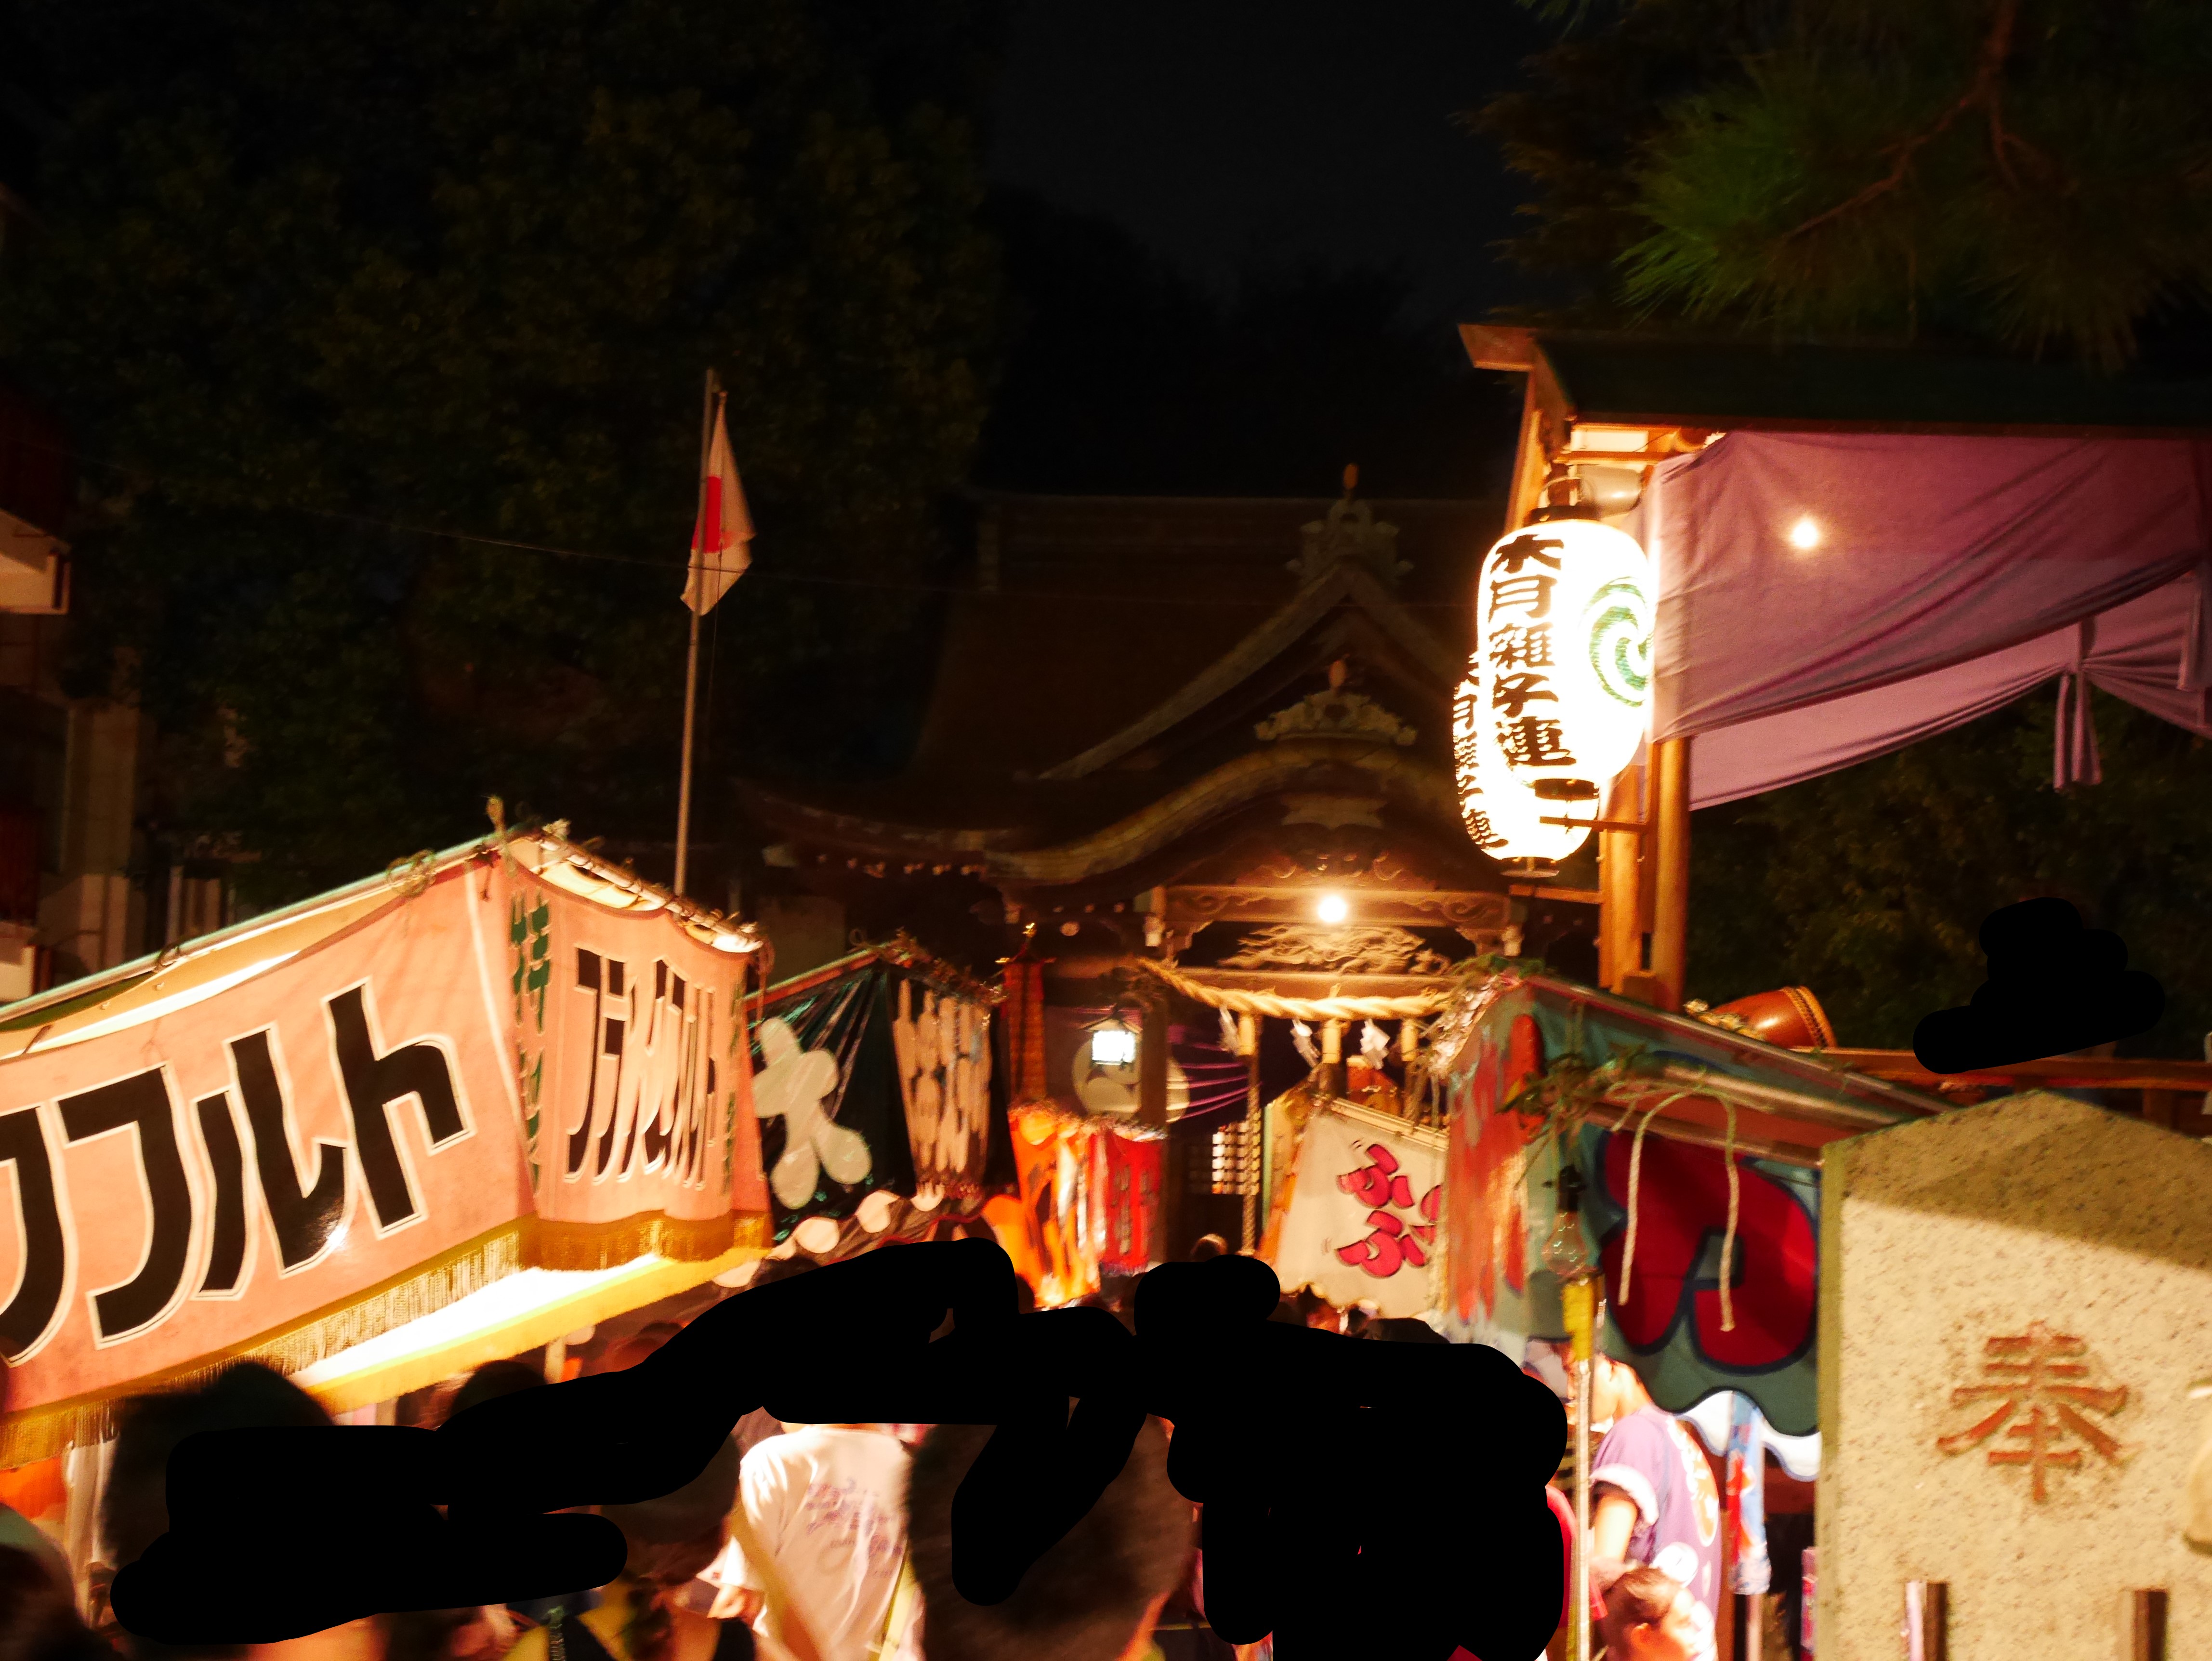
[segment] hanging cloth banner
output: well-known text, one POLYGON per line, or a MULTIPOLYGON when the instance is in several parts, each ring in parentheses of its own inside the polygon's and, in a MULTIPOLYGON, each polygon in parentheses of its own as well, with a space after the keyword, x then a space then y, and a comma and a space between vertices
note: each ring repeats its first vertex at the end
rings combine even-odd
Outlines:
MULTIPOLYGON (((1528 1144, 1537 1128, 1534 1122, 1502 1109, 1522 1082, 1541 1066, 1541 1038, 1533 1017, 1523 1009, 1480 1021, 1462 1052, 1462 1069, 1449 1081, 1447 1133, 1445 1311, 1462 1337, 1517 1352, 1527 1341, 1528 1268, 1530 1262, 1528 1144)), ((1555 1286, 1552 1289, 1558 1333, 1567 1333, 1555 1286)))
POLYGON ((1739 1392, 1730 1392, 1730 1425, 1725 1454, 1725 1504, 1730 1528, 1729 1590, 1740 1595, 1762 1595, 1771 1588, 1771 1568, 1766 1533, 1764 1494, 1765 1427, 1763 1417, 1749 1398, 1739 1392))
POLYGON ((0 1063, 0 1164, 9 1200, 0 1211, 0 1352, 9 1363, 11 1410, 0 1464, 38 1457, 104 1428, 105 1404, 121 1393, 252 1350, 284 1366, 305 1366, 524 1268, 532 1202, 513 1067, 509 1008, 488 868, 453 862, 410 893, 385 890, 331 909, 331 928, 272 924, 266 955, 247 938, 241 971, 149 1003, 118 995, 114 1012, 0 1063))
POLYGON ((1135 1275, 1161 1262, 1164 1246, 1161 1211, 1165 1137, 1074 1115, 1046 1104, 1012 1110, 1008 1118, 1021 1197, 994 1199, 985 1214, 1042 1307, 1057 1306, 1101 1289, 1104 1275, 1135 1275))
POLYGON ((895 1046, 892 984, 898 972, 871 955, 848 970, 823 981, 808 977, 787 993, 771 988, 754 1032, 754 1098, 776 1239, 786 1239, 798 1223, 812 1215, 842 1219, 853 1214, 866 1194, 880 1188, 911 1196, 916 1187, 895 1046))
POLYGON ((626 912, 568 891, 516 860, 503 863, 510 1013, 514 1025, 538 1217, 538 1264, 556 1269, 595 1270, 625 1263, 648 1251, 690 1262, 714 1258, 739 1242, 765 1244, 766 1202, 751 1098, 751 1062, 743 1031, 744 960, 698 941, 659 911, 626 912))
POLYGON ((1598 1239, 1608 1291, 1606 1349, 1635 1366, 1659 1404, 1679 1412, 1714 1390, 1735 1389, 1753 1400, 1788 1434, 1804 1434, 1817 1422, 1818 1173, 1738 1154, 1738 1240, 1730 1310, 1723 1311, 1719 1288, 1719 1254, 1729 1210, 1727 1167, 1720 1151, 1646 1135, 1640 1162, 1633 1159, 1633 1134, 1585 1128, 1580 1150, 1585 1182, 1584 1227, 1598 1239), (1632 1165, 1636 1166, 1637 1250, 1626 1299, 1620 1294, 1632 1165))
POLYGON ((1279 1280, 1286 1289, 1310 1284, 1339 1307, 1369 1300, 1385 1318, 1418 1316, 1433 1306, 1444 1152, 1443 1135, 1346 1102, 1329 1101, 1306 1122, 1297 1152, 1294 1188, 1272 1261, 1279 1280))
POLYGON ((1098 1138, 1112 1134, 1100 1126, 1049 1107, 1016 1108, 1010 1115, 1014 1153, 1037 1276, 1031 1287, 1041 1307, 1059 1306, 1100 1289, 1100 1230, 1093 1196, 1096 1177, 1095 1149, 1098 1138))
POLYGON ((985 1194, 992 1103, 991 1010, 980 1001, 939 990, 915 977, 899 976, 891 1034, 916 1189, 963 1201, 979 1201, 985 1194))
POLYGON ((1680 1413, 1717 1390, 1744 1391, 1782 1433, 1800 1436, 1816 1428, 1819 1174, 1799 1166, 1738 1155, 1736 1248, 1729 1310, 1722 1310, 1718 1261, 1729 1214, 1729 1170, 1720 1151, 1647 1133, 1638 1159, 1632 1133, 1585 1124, 1570 1148, 1538 1135, 1542 1121, 1504 1109, 1516 1086, 1549 1056, 1575 1055, 1594 1068, 1632 1053, 1706 1068, 1723 1085, 1730 1075, 1800 1087, 1798 1080, 1764 1072, 1741 1045, 1665 1038, 1625 1013, 1577 997, 1577 988, 1536 978, 1504 977, 1473 997, 1473 1022, 1452 1058, 1446 1085, 1451 1107, 1443 1219, 1449 1265, 1443 1317, 1451 1336, 1491 1343, 1519 1358, 1567 1337, 1556 1276, 1541 1266, 1562 1154, 1579 1165, 1585 1182, 1581 1220, 1589 1260, 1603 1266, 1607 1300, 1602 1348, 1635 1367, 1659 1406, 1680 1413), (1626 1299, 1622 1285, 1632 1190, 1636 1199, 1636 1249, 1626 1299))
POLYGON ((1160 1215, 1165 1139, 1158 1135, 1139 1135, 1118 1126, 1102 1126, 1092 1145, 1094 1168, 1090 1189, 1097 1209, 1097 1248, 1101 1271, 1126 1275, 1139 1275, 1163 1260, 1166 1244, 1160 1215))

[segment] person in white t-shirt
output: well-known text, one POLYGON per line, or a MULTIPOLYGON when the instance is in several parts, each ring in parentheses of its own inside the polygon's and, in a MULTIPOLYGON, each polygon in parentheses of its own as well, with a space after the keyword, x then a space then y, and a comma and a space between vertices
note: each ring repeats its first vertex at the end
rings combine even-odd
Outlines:
POLYGON ((702 1578, 733 1591, 716 1613, 738 1613, 786 1648, 813 1649, 822 1661, 866 1661, 884 1636, 906 1553, 904 1506, 909 1456, 904 1445, 881 1425, 820 1424, 801 1427, 761 1442, 744 1457, 740 1472, 740 1503, 748 1530, 773 1563, 752 1561, 736 1534, 702 1578), (805 1638, 794 1645, 790 1615, 805 1627, 805 1638))

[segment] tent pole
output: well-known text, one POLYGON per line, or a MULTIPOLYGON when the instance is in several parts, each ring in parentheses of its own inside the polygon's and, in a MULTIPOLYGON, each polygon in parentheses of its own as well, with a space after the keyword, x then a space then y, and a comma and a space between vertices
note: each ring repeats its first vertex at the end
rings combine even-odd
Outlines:
POLYGON ((1590 1418, 1593 1409, 1595 1356, 1594 1341, 1591 1356, 1572 1361, 1575 1396, 1574 1457, 1575 1463, 1573 1505, 1576 1524, 1572 1569, 1574 1603, 1570 1626, 1572 1661, 1591 1661, 1595 1636, 1589 1620, 1592 1593, 1592 1566, 1589 1548, 1592 1507, 1592 1488, 1589 1468, 1592 1448, 1590 1418))
POLYGON ((1665 1009, 1680 1010, 1686 995, 1686 936, 1689 885, 1690 790, 1689 787, 1690 739, 1678 737, 1654 745, 1655 908, 1650 970, 1660 984, 1665 1009))

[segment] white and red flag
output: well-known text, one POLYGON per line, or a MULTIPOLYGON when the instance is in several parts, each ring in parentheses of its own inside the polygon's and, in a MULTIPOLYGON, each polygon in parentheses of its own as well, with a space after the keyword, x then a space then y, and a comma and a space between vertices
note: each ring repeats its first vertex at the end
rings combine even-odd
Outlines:
POLYGON ((754 532, 729 444, 721 404, 717 400, 711 441, 708 448, 684 602, 696 615, 705 615, 750 565, 749 545, 754 532))

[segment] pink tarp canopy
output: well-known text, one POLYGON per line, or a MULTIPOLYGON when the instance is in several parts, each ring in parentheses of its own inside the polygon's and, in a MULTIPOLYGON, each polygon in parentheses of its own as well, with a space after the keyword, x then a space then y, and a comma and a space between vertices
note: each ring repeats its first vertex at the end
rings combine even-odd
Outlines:
POLYGON ((2193 731, 2212 737, 2212 442, 2172 438, 1770 433, 1741 431, 1656 468, 1632 525, 1658 569, 1654 738, 1692 737, 1692 806, 1712 806, 1833 771, 1974 720, 2057 677, 2062 684, 2054 782, 2094 782, 2099 773, 2083 681, 2193 731))

